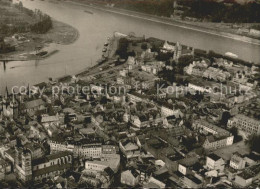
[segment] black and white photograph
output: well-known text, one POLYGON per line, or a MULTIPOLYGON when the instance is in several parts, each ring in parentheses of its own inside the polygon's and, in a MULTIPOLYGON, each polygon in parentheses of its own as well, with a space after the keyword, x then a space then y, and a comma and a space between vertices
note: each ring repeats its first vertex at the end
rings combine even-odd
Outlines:
POLYGON ((178 189, 187 188, 230 189, 235 188, 260 189, 260 0, 0 0, 0 188, 55 188, 59 189, 94 188, 143 188, 147 189, 162 188, 178 189))

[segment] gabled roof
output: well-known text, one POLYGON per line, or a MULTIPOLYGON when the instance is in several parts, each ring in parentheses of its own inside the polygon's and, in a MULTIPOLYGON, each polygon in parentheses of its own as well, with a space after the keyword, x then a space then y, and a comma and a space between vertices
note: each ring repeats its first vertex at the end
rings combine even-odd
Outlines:
POLYGON ((45 157, 33 160, 32 163, 33 166, 38 165, 42 163, 48 162, 48 161, 63 157, 70 155, 72 155, 72 152, 64 151, 65 152, 60 152, 48 155, 45 157))
POLYGON ((139 175, 141 175, 134 169, 129 169, 131 170, 127 170, 122 173, 123 174, 125 174, 129 176, 131 175, 135 178, 139 175))
POLYGON ((37 107, 45 104, 45 102, 41 99, 36 99, 38 100, 33 100, 25 103, 26 110, 27 109, 29 109, 37 107))
POLYGON ((195 156, 187 158, 186 158, 179 160, 178 159, 178 163, 184 166, 190 167, 191 166, 198 162, 198 158, 195 156))

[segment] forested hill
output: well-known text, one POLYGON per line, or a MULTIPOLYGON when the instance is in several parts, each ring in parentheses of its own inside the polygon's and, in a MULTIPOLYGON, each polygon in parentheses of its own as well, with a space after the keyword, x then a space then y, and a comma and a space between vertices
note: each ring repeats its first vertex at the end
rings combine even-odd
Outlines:
POLYGON ((5 36, 11 35, 17 33, 29 32, 42 33, 46 33, 51 27, 52 29, 52 23, 51 18, 47 15, 38 10, 30 10, 24 7, 21 1, 19 4, 14 4, 9 1, 5 0, 0 0, 0 35, 5 36))
POLYGON ((232 0, 226 0, 222 2, 217 2, 213 0, 176 0, 177 4, 172 0, 81 0, 84 1, 113 5, 115 7, 141 12, 154 15, 161 16, 169 17, 178 11, 178 15, 184 17, 191 17, 196 18, 201 20, 205 20, 213 22, 240 23, 260 23, 260 4, 255 2, 251 2, 246 4, 239 4, 232 0))
POLYGON ((238 23, 260 23, 260 4, 259 4, 255 2, 244 4, 243 5, 236 3, 219 3, 214 1, 202 0, 184 0, 179 3, 185 7, 189 7, 189 9, 184 10, 183 16, 187 16, 204 19, 208 19, 209 21, 216 22, 238 23))

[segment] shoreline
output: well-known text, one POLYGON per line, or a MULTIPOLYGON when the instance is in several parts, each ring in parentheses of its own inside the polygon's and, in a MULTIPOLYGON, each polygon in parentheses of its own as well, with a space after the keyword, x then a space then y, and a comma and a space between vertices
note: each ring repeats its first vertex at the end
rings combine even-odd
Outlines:
POLYGON ((23 34, 25 33, 20 33, 20 35, 28 35, 32 37, 30 38, 36 38, 40 40, 39 42, 34 42, 38 44, 37 45, 41 46, 43 51, 47 51, 47 54, 46 54, 42 56, 37 56, 33 51, 32 46, 34 45, 28 45, 28 47, 24 47, 23 49, 19 49, 18 45, 18 50, 14 51, 7 54, 1 54, 0 57, 0 61, 25 61, 42 60, 48 58, 53 55, 57 53, 60 49, 49 49, 49 45, 53 44, 64 45, 69 45, 74 43, 78 40, 80 35, 78 30, 70 25, 69 24, 52 19, 53 21, 53 28, 51 29, 46 33, 42 34, 29 33, 23 34), (30 53, 29 51, 25 48, 29 48, 30 53))
POLYGON ((64 1, 75 5, 84 6, 112 13, 131 17, 139 19, 141 19, 149 21, 168 25, 185 29, 196 31, 213 35, 231 39, 243 42, 260 46, 260 40, 252 38, 245 36, 235 34, 222 31, 218 31, 213 29, 207 28, 200 26, 196 26, 190 23, 188 23, 178 20, 174 20, 169 18, 156 16, 138 12, 123 9, 99 5, 95 4, 91 4, 88 2, 85 3, 72 1, 64 1))

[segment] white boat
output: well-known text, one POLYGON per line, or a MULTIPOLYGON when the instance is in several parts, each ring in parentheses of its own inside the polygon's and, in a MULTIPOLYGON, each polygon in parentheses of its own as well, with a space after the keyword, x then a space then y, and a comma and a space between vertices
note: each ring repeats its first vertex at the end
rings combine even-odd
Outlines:
POLYGON ((235 54, 231 52, 226 52, 225 55, 230 57, 233 58, 238 58, 238 55, 235 54))

